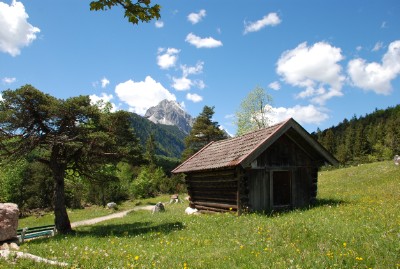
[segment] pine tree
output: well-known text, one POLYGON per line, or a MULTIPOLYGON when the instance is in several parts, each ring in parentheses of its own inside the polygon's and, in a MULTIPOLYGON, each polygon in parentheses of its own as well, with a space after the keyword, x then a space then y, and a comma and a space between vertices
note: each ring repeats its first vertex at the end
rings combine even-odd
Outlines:
POLYGON ((189 135, 185 139, 185 149, 182 155, 182 159, 185 160, 194 154, 203 147, 212 141, 216 141, 227 138, 225 132, 219 128, 218 122, 212 120, 214 113, 214 107, 204 106, 203 110, 200 114, 195 120, 193 127, 189 135))

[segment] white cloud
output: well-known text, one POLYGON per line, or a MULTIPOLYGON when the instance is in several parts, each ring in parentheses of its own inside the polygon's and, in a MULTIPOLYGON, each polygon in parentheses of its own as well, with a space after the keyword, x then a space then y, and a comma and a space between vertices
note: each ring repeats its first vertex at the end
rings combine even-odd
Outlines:
POLYGON ((151 77, 147 76, 144 81, 134 82, 136 81, 131 80, 121 83, 116 86, 115 91, 120 100, 129 105, 129 110, 134 112, 140 115, 144 115, 148 108, 157 105, 161 101, 165 99, 170 100, 176 100, 176 97, 163 87, 161 83, 157 82, 151 77))
POLYGON ((4 2, 0 2, 0 51, 7 53, 14 57, 20 54, 20 48, 27 46, 36 39, 36 34, 40 32, 40 29, 31 25, 26 21, 29 17, 25 10, 24 5, 20 2, 13 0, 10 6, 4 2))
POLYGON ((327 43, 323 42, 319 42, 309 47, 305 42, 292 49, 283 53, 277 63, 277 72, 283 79, 287 83, 293 86, 304 88, 306 89, 297 96, 301 98, 311 97, 311 101, 321 105, 329 99, 335 96, 343 96, 341 90, 345 77, 341 74, 342 68, 338 63, 344 58, 341 53, 341 49, 334 47, 327 43), (329 86, 329 89, 325 89, 325 86, 329 86))
POLYGON ((164 26, 164 22, 160 20, 157 20, 155 23, 155 27, 158 28, 163 28, 164 26))
POLYGON ((400 40, 398 40, 393 42, 389 45, 388 50, 382 58, 382 64, 374 62, 368 63, 363 59, 359 58, 352 60, 348 63, 348 73, 354 86, 361 88, 368 91, 373 91, 378 94, 389 95, 392 91, 391 81, 400 75, 400 40))
MULTIPOLYGON (((110 101, 113 99, 113 95, 111 94, 109 94, 109 95, 103 92, 100 96, 99 96, 95 94, 89 96, 92 104, 96 104, 101 101, 103 101, 103 103, 111 102, 112 107, 111 111, 114 112, 117 110, 117 106, 113 103, 110 101)), ((103 108, 104 108, 104 103, 103 106, 100 107, 103 108)))
POLYGON ((181 78, 172 77, 173 82, 172 87, 178 91, 182 91, 189 90, 192 86, 196 86, 197 88, 202 89, 205 87, 205 83, 201 80, 197 80, 193 81, 193 80, 187 77, 190 75, 194 75, 202 73, 203 69, 204 62, 200 61, 194 66, 181 65, 182 74, 181 78))
POLYGON ((195 103, 202 101, 203 99, 200 95, 196 94, 187 93, 186 97, 187 99, 188 100, 189 100, 195 103))
POLYGON ((381 25, 381 28, 387 28, 387 22, 385 21, 383 21, 381 25))
POLYGON ((357 46, 356 49, 358 51, 360 51, 364 48, 361 46, 357 46))
POLYGON ((250 32, 256 32, 267 26, 275 26, 281 23, 281 19, 279 17, 277 13, 269 13, 269 14, 265 16, 261 19, 255 22, 249 22, 249 23, 245 21, 244 23, 245 25, 244 34, 246 34, 250 32))
POLYGON ((6 84, 11 84, 15 82, 16 80, 16 78, 14 77, 10 78, 12 77, 4 77, 2 80, 3 83, 6 84))
POLYGON ((110 81, 105 77, 104 76, 101 80, 101 87, 104 88, 105 88, 109 85, 110 81))
POLYGON ((176 78, 174 77, 172 78, 173 82, 172 86, 175 90, 182 91, 189 90, 193 84, 191 80, 192 79, 190 79, 186 77, 176 78))
POLYGON ((203 9, 201 10, 197 13, 190 13, 187 18, 192 24, 196 24, 200 22, 206 15, 206 10, 203 9))
POLYGON ((285 120, 291 117, 297 121, 302 124, 319 124, 329 118, 328 114, 325 113, 325 109, 321 107, 317 107, 313 105, 303 106, 297 105, 290 108, 279 107, 275 108, 273 106, 271 110, 272 114, 272 123, 277 123, 285 120))
POLYGON ((181 68, 183 72, 183 76, 186 76, 194 74, 198 74, 202 73, 204 64, 204 62, 200 61, 194 66, 191 66, 181 65, 181 68))
POLYGON ((201 38, 197 36, 192 33, 189 33, 186 38, 185 41, 189 43, 197 48, 214 48, 219 47, 223 45, 222 42, 211 37, 205 38, 201 38))
POLYGON ((378 51, 383 48, 383 42, 377 42, 372 50, 373 51, 378 51))
POLYGON ((275 81, 271 83, 268 85, 269 88, 274 90, 276 91, 280 90, 281 86, 279 82, 277 81, 275 81))
POLYGON ((175 48, 169 48, 165 50, 164 48, 159 48, 158 51, 157 62, 158 66, 162 69, 168 69, 174 66, 175 66, 176 63, 178 59, 178 54, 181 51, 175 48))

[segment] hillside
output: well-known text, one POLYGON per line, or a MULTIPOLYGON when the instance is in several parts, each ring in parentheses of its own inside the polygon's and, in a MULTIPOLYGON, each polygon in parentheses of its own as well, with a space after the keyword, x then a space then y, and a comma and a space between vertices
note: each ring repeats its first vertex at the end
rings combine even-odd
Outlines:
POLYGON ((184 139, 186 134, 177 127, 172 125, 155 124, 147 119, 136 114, 132 112, 131 117, 131 124, 134 129, 136 134, 140 140, 142 144, 143 148, 145 148, 145 144, 149 136, 153 134, 155 139, 157 148, 156 153, 158 155, 174 158, 180 158, 182 152, 184 148, 184 139))
POLYGON ((318 130, 317 132, 312 134, 322 145, 336 156, 339 161, 344 164, 355 164, 392 159, 395 154, 400 154, 400 105, 382 110, 377 109, 372 113, 358 117, 355 116, 349 120, 345 119, 339 124, 323 131, 318 130))

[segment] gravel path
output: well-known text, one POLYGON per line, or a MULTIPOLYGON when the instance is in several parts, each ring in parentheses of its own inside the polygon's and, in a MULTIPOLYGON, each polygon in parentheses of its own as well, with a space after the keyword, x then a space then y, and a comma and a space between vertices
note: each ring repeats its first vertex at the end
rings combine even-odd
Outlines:
POLYGON ((143 210, 152 210, 154 206, 153 205, 149 205, 147 206, 138 206, 131 209, 116 213, 101 217, 91 219, 87 220, 80 221, 71 223, 71 227, 74 228, 80 226, 91 225, 104 221, 116 218, 121 218, 125 216, 130 212, 132 211, 143 210))

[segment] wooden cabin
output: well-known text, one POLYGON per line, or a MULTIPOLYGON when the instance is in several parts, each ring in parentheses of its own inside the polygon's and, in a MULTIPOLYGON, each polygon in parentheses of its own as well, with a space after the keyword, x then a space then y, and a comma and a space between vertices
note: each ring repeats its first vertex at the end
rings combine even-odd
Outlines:
POLYGON ((306 130, 293 119, 290 119, 281 123, 240 136, 210 143, 172 171, 174 173, 186 173, 186 181, 190 198, 190 206, 201 211, 212 211, 221 212, 236 211, 239 215, 244 211, 260 211, 269 212, 278 210, 304 207, 315 203, 317 194, 318 168, 326 164, 337 165, 338 161, 325 148, 312 138, 306 130))

